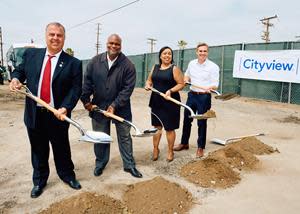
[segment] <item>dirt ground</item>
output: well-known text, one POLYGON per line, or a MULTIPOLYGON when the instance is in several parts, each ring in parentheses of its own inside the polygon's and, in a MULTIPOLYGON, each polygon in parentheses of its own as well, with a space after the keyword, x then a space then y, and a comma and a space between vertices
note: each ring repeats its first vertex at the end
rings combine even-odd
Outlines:
MULTIPOLYGON (((52 155, 49 160, 51 167, 51 173, 46 187, 43 194, 37 199, 30 198, 32 172, 30 158, 30 148, 23 120, 24 101, 21 96, 10 94, 7 85, 0 86, 0 190, 0 213, 36 213, 53 209, 51 213, 146 213, 142 208, 152 213, 267 213, 299 213, 300 171, 299 165, 300 157, 300 134, 299 130, 300 106, 272 102, 240 97, 225 101, 213 99, 213 109, 216 113, 216 118, 209 119, 207 146, 204 158, 200 160, 195 158, 196 151, 197 129, 196 120, 193 124, 189 150, 175 153, 175 160, 170 163, 165 162, 167 151, 166 140, 164 134, 160 146, 161 151, 159 160, 155 162, 151 161, 152 143, 152 138, 133 138, 134 154, 138 168, 143 174, 143 179, 137 179, 123 171, 114 129, 112 135, 114 141, 111 146, 111 158, 108 165, 100 177, 93 177, 94 162, 93 145, 89 143, 78 142, 79 132, 74 127, 70 128, 71 149, 77 177, 83 187, 80 191, 73 190, 59 180, 54 167, 52 155), (267 135, 254 138, 247 138, 238 146, 233 144, 224 147, 217 144, 210 143, 208 139, 217 138, 222 139, 257 133, 263 133, 267 135), (227 179, 230 185, 219 185, 217 178, 209 177, 212 168, 219 174, 227 174, 220 181, 227 179), (202 176, 194 176, 202 171, 202 176), (227 167, 230 173, 223 171, 227 167), (267 152, 265 145, 269 146, 267 152)), ((141 129, 150 128, 150 111, 148 104, 150 93, 140 89, 135 89, 132 99, 133 119, 134 124, 141 129)), ((72 117, 87 129, 91 129, 90 119, 80 102, 74 112, 72 117)), ((181 134, 181 129, 176 131, 178 144, 181 134)), ((186 101, 186 93, 182 91, 182 100, 186 101)))

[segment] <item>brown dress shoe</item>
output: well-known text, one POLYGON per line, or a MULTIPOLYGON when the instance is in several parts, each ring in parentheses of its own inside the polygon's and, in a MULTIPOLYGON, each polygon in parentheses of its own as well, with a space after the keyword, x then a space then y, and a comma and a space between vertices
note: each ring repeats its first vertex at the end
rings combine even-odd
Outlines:
POLYGON ((204 150, 202 148, 198 148, 196 153, 196 157, 199 158, 203 157, 204 155, 204 150))
POLYGON ((179 144, 172 149, 175 151, 188 150, 189 148, 189 144, 179 144))

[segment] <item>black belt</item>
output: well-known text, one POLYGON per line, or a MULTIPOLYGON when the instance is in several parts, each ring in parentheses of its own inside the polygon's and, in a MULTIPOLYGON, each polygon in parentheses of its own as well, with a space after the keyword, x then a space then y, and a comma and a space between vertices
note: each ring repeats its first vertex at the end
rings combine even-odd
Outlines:
POLYGON ((42 112, 52 112, 46 108, 41 106, 37 106, 37 111, 42 112))
POLYGON ((206 92, 201 92, 191 91, 189 92, 196 95, 205 94, 210 94, 206 92))

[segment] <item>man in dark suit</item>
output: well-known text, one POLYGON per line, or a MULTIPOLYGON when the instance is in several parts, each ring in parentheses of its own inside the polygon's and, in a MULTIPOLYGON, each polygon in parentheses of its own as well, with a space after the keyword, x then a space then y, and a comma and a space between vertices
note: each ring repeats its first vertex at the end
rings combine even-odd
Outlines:
MULTIPOLYGON (((116 34, 113 34, 108 37, 107 44, 107 51, 99 55, 95 56, 87 66, 87 71, 85 72, 83 88, 81 99, 85 107, 90 113, 92 120, 92 126, 95 131, 101 131, 110 134, 110 118, 104 116, 100 113, 91 111, 94 105, 106 110, 111 113, 115 114, 131 121, 132 117, 131 110, 130 97, 135 87, 136 75, 136 71, 134 66, 126 56, 121 51, 121 40, 120 36, 116 34)), ((124 171, 129 172, 133 177, 141 178, 142 174, 135 168, 135 161, 133 157, 132 140, 130 133, 130 127, 126 124, 116 121, 114 121, 116 128, 118 139, 118 143, 120 152, 123 162, 124 171)), ((95 177, 101 175, 109 160, 110 152, 110 144, 94 144, 94 152, 96 157, 94 173, 95 177)))
POLYGON ((49 141, 51 142, 56 170, 58 175, 66 184, 75 189, 80 189, 81 185, 76 179, 74 171, 74 166, 71 157, 71 153, 68 134, 69 124, 63 119, 64 115, 71 116, 71 112, 78 101, 81 93, 82 79, 82 68, 81 61, 65 53, 62 49, 64 45, 65 37, 65 27, 59 23, 54 22, 47 25, 46 30, 46 40, 47 48, 43 49, 27 49, 24 54, 23 61, 12 73, 12 79, 10 85, 10 90, 20 89, 25 80, 30 91, 37 96, 58 110, 58 113, 55 115, 26 96, 24 119, 27 130, 31 146, 31 157, 33 169, 33 182, 34 186, 31 192, 31 197, 35 198, 41 195, 46 184, 50 173, 48 160, 49 158, 49 141))

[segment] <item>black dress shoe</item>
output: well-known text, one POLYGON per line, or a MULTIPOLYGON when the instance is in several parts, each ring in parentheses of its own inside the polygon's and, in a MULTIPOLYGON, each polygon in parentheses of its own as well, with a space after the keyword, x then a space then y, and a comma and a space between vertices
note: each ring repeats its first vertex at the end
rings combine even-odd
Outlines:
POLYGON ((43 187, 36 185, 38 186, 34 186, 31 191, 31 198, 35 198, 39 197, 42 193, 43 191, 43 187))
POLYGON ((66 183, 72 188, 77 190, 81 189, 81 186, 79 182, 75 179, 73 180, 67 181, 63 181, 66 183))
POLYGON ((142 174, 135 168, 124 168, 124 171, 129 173, 133 176, 138 178, 142 178, 142 174))
POLYGON ((94 171, 94 176, 99 176, 103 173, 103 169, 101 168, 95 168, 94 171))

